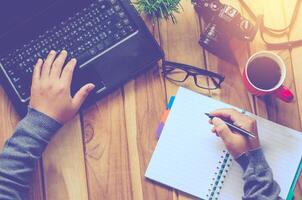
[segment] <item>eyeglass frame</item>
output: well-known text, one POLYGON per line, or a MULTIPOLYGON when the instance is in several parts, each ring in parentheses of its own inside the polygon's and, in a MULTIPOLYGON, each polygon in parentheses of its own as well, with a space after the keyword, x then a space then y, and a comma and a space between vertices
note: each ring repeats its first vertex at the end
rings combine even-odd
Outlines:
POLYGON ((194 80, 195 85, 200 88, 210 90, 215 90, 221 88, 221 85, 225 79, 225 77, 217 73, 215 73, 205 69, 201 69, 190 65, 179 63, 168 61, 163 61, 163 72, 164 77, 171 81, 180 83, 185 82, 188 78, 188 77, 192 76, 194 80), (177 68, 182 70, 187 73, 185 77, 182 81, 178 80, 175 80, 168 77, 167 66, 173 67, 173 68, 177 69, 177 68), (197 80, 197 75, 201 75, 206 77, 211 78, 216 88, 205 87, 198 85, 197 80), (219 80, 218 84, 214 78, 216 78, 219 80), (192 71, 193 69, 193 73, 192 71))

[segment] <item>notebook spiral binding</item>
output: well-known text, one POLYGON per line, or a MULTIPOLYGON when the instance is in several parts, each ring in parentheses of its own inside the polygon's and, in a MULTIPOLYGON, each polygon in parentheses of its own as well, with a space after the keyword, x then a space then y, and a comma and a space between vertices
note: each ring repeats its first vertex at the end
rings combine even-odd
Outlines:
POLYGON ((225 179, 228 172, 233 159, 232 158, 230 154, 225 150, 223 150, 223 153, 220 158, 221 158, 215 171, 214 176, 212 179, 212 181, 208 190, 208 194, 206 195, 208 200, 218 200, 218 197, 222 188, 223 182, 224 184, 224 179, 225 179))

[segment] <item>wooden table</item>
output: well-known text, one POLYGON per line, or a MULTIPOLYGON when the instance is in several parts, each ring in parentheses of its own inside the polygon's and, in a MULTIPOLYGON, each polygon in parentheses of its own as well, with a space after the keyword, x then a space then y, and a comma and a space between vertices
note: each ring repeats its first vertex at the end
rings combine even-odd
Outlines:
MULTIPOLYGON (((174 94, 179 87, 161 78, 159 66, 130 82, 79 115, 72 121, 62 128, 49 145, 42 159, 37 165, 37 170, 32 184, 31 199, 64 200, 70 199, 74 200, 125 199, 190 199, 190 197, 148 181, 143 176, 157 141, 155 132, 170 95, 174 94)), ((301 131, 302 103, 302 47, 289 50, 273 51, 283 58, 287 66, 287 76, 285 84, 290 87, 295 94, 295 99, 294 103, 286 104, 272 97, 258 98, 248 93, 242 84, 241 77, 242 70, 248 58, 252 53, 266 49, 258 33, 255 40, 248 44, 238 45, 234 49, 239 65, 232 65, 208 53, 199 46, 197 42, 203 29, 202 22, 196 14, 189 0, 182 0, 184 11, 177 15, 177 25, 170 22, 163 21, 153 26, 151 22, 146 19, 146 23, 166 53, 166 59, 193 65, 223 74, 227 77, 221 90, 210 91, 197 89, 188 82, 186 86, 201 93, 248 110, 276 122, 301 131)), ((274 28, 281 28, 286 26, 289 22, 296 0, 267 0, 263 1, 245 0, 257 14, 264 14, 265 24, 274 28)), ((0 141, 1 147, 13 131, 19 119, 5 93, 0 89, 0 141)), ((295 27, 282 38, 269 38, 273 41, 302 39, 302 27, 300 23, 296 23, 295 27)), ((302 179, 296 187, 296 199, 302 199, 302 179)), ((240 8, 237 0, 225 0, 226 3, 231 4, 240 10, 246 16, 246 12, 240 8)), ((301 23, 302 17, 302 11, 296 21, 301 23)))

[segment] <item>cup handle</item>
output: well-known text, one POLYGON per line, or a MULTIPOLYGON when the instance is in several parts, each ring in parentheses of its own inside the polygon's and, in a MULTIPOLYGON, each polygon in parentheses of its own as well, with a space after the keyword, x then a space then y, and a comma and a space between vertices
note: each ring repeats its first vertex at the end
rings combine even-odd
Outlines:
POLYGON ((288 103, 292 101, 293 101, 294 97, 294 96, 290 89, 282 85, 279 89, 277 89, 275 93, 277 97, 283 101, 288 103))

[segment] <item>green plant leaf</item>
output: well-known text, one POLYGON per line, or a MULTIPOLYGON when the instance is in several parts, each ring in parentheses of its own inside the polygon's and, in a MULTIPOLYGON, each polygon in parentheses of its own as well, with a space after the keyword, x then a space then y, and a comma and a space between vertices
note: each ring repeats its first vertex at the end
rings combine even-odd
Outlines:
POLYGON ((171 19, 175 24, 176 22, 176 18, 174 14, 176 13, 180 13, 180 10, 184 10, 183 9, 180 4, 180 0, 137 0, 134 4, 140 13, 144 13, 153 19, 153 21, 157 18, 163 18, 167 20, 171 19))

